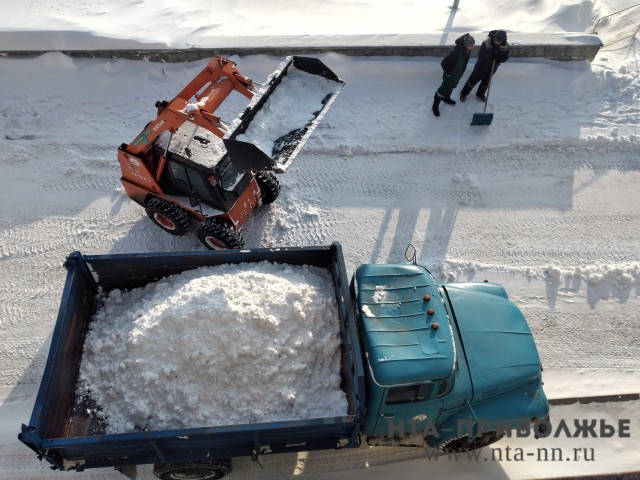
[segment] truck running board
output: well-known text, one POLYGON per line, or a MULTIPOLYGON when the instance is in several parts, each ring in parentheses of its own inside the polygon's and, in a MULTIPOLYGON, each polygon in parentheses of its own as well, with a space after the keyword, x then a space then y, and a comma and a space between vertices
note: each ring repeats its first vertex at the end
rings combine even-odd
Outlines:
POLYGON ((223 140, 232 163, 236 169, 243 170, 285 172, 304 144, 316 128, 319 122, 329 109, 345 83, 319 59, 310 57, 290 56, 269 77, 267 81, 244 111, 231 125, 231 132, 223 140))

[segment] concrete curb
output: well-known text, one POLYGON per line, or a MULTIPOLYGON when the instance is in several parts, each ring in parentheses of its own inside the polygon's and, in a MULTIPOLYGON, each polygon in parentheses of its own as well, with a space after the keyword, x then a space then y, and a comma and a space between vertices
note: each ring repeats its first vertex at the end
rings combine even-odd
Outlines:
POLYGON ((630 393, 628 394, 621 394, 603 395, 587 397, 570 397, 558 399, 549 399, 549 403, 552 405, 570 405, 578 403, 580 404, 599 403, 607 403, 629 401, 636 401, 640 399, 640 394, 636 393, 630 393))
MULTIPOLYGON (((344 35, 336 37, 317 36, 307 37, 301 36, 219 38, 212 41, 217 47, 177 49, 139 48, 93 49, 89 50, 72 48, 9 50, 0 51, 0 56, 11 57, 21 57, 36 56, 51 52, 59 52, 73 57, 88 58, 120 58, 158 62, 177 62, 194 61, 219 55, 227 57, 231 56, 268 55, 279 56, 336 53, 352 56, 420 56, 443 57, 449 53, 455 40, 452 36, 438 37, 434 35, 375 35, 355 36, 344 35)), ((597 35, 587 34, 526 34, 510 33, 511 57, 532 57, 566 61, 593 60, 603 44, 597 35)), ((472 55, 477 56, 479 39, 472 55)))

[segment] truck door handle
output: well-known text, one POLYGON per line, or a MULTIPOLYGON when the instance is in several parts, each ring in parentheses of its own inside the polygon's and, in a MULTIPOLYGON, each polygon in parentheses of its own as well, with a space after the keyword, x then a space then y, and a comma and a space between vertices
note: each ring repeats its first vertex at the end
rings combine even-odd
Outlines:
POLYGON ((383 418, 387 419, 391 419, 395 418, 395 414, 388 414, 380 413, 380 416, 383 418))

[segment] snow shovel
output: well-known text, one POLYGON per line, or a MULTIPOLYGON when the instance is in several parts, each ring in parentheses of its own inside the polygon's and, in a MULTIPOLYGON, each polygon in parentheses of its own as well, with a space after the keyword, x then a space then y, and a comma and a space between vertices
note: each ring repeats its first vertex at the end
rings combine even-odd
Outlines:
POLYGON ((493 60, 491 67, 491 72, 489 84, 488 86, 486 100, 483 111, 482 113, 474 113, 470 126, 485 125, 491 125, 493 118, 493 112, 486 113, 490 91, 495 64, 495 60, 493 60))

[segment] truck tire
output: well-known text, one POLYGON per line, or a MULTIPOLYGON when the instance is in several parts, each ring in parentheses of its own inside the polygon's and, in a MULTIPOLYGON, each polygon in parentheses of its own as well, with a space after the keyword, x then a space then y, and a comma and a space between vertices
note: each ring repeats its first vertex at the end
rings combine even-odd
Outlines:
POLYGON ((242 237, 232 225, 218 218, 210 217, 203 221, 198 228, 197 235, 201 242, 208 248, 213 250, 232 249, 240 249, 244 246, 244 241, 242 237))
POLYGON ((256 180, 261 191, 263 196, 262 202, 265 204, 269 204, 274 202, 278 198, 280 191, 280 184, 278 180, 274 174, 270 172, 259 172, 255 174, 256 180))
POLYGON ((188 212, 175 204, 161 199, 157 197, 152 197, 146 205, 145 210, 150 219, 163 230, 173 235, 179 236, 183 235, 189 230, 192 220, 188 212))
POLYGON ((468 440, 468 435, 464 435, 451 438, 439 444, 437 448, 442 453, 457 453, 469 451, 481 448, 496 442, 503 438, 507 432, 496 433, 498 432, 485 432, 483 435, 470 442, 468 440))
POLYGON ((154 465, 153 472, 156 477, 162 480, 183 480, 187 479, 194 480, 216 480, 222 478, 231 472, 232 468, 231 458, 225 459, 177 462, 159 462, 154 465))

